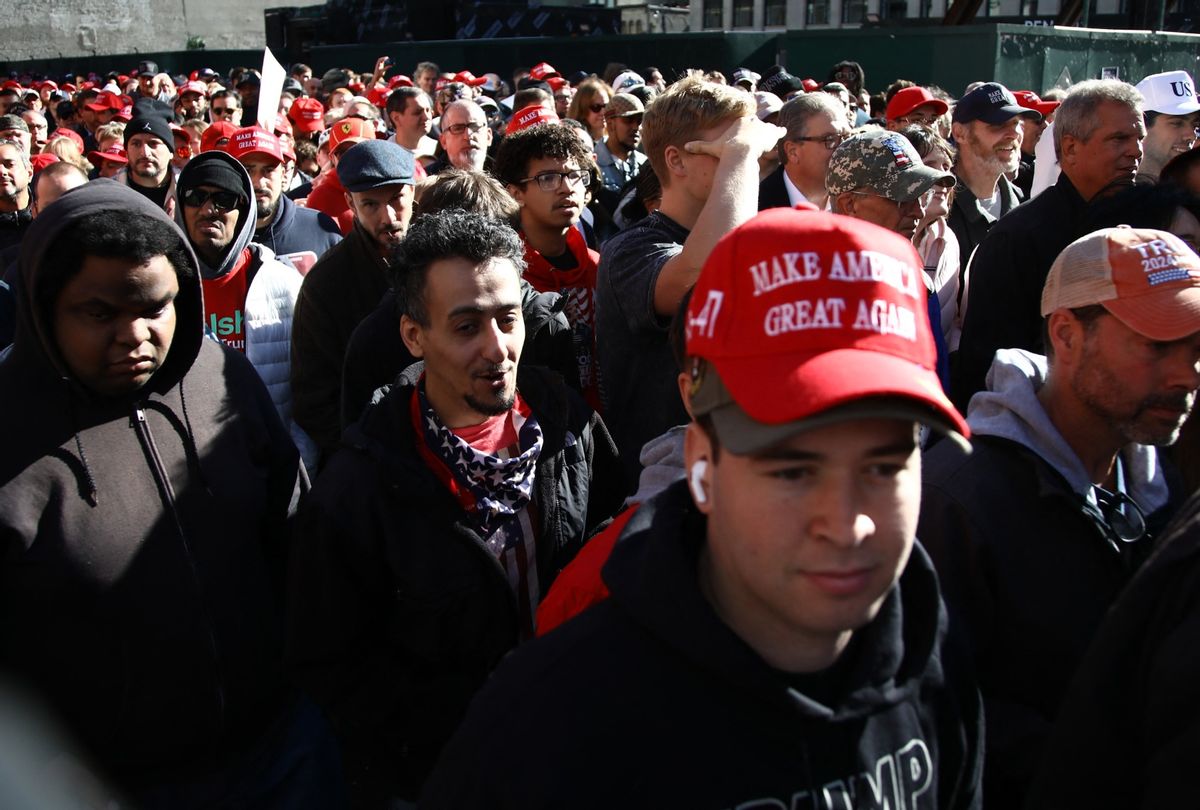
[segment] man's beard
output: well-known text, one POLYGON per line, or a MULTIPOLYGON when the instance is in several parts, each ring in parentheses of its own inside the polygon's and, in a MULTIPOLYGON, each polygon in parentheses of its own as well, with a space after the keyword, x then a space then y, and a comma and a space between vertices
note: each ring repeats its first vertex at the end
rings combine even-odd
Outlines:
POLYGON ((148 166, 142 165, 140 162, 133 167, 133 173, 140 177, 157 180, 160 176, 161 170, 158 166, 157 162, 152 162, 148 166))
POLYGON ((280 199, 281 195, 273 200, 260 198, 256 198, 257 212, 258 219, 268 222, 273 218, 279 206, 280 199))
POLYGON ((499 394, 489 402, 482 401, 471 395, 464 395, 464 401, 475 411, 490 417, 504 414, 511 410, 515 401, 515 388, 513 391, 499 394))
POLYGON ((1021 152, 1020 145, 1014 142, 1012 156, 1007 159, 1003 158, 993 150, 986 149, 979 138, 972 132, 967 141, 979 162, 993 173, 1004 174, 1015 170, 1019 167, 1021 152))

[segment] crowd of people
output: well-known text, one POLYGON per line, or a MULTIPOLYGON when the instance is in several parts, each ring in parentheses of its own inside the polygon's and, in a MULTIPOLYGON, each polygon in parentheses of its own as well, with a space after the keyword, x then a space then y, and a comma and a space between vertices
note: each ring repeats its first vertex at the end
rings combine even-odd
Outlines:
POLYGON ((1185 764, 1200 740, 1196 660, 1200 463, 1190 415, 1200 383, 1200 99, 1186 70, 1018 91, 982 77, 959 94, 899 78, 873 95, 857 62, 838 62, 821 82, 784 69, 664 73, 620 65, 565 76, 545 61, 505 78, 419 63, 408 77, 381 56, 370 73, 294 65, 279 88, 251 69, 170 76, 152 62, 102 76, 12 76, 0 90, 0 421, 8 427, 0 467, 0 705, 35 705, 49 720, 41 730, 0 722, 0 803, 7 807, 549 808, 554 807, 1069 808, 1177 806, 1193 793, 1185 764))

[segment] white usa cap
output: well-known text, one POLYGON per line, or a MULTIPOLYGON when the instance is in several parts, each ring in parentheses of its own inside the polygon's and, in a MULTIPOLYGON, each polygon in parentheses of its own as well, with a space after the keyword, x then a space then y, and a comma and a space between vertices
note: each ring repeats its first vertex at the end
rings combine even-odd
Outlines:
POLYGON ((1195 83, 1186 71, 1179 70, 1150 75, 1139 82, 1135 87, 1146 99, 1142 109, 1169 115, 1182 115, 1200 111, 1200 102, 1197 101, 1195 83))

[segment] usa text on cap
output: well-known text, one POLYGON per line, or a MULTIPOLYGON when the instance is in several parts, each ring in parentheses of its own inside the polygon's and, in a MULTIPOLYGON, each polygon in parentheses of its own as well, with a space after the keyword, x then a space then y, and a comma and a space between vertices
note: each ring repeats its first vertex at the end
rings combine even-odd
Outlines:
POLYGON ((1186 115, 1200 110, 1200 103, 1197 99, 1195 85, 1190 75, 1184 70, 1155 74, 1146 77, 1136 85, 1136 89, 1143 95, 1144 101, 1143 109, 1169 115, 1186 115))

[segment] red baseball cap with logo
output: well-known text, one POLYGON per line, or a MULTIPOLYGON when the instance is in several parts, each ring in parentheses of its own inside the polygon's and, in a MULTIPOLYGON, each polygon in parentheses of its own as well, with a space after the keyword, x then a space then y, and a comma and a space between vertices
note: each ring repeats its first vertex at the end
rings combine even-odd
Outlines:
POLYGON ((344 143, 355 143, 375 139, 376 135, 373 123, 364 119, 346 117, 339 120, 330 127, 329 148, 331 153, 344 143))
POLYGON ((219 121, 211 124, 204 132, 201 139, 201 152, 209 151, 222 148, 224 141, 229 139, 240 127, 228 121, 219 121))
POLYGON ((544 81, 551 77, 556 77, 560 76, 559 72, 551 65, 545 62, 541 62, 530 68, 530 78, 536 81, 544 81))
POLYGON ((389 88, 404 87, 412 87, 414 84, 411 78, 402 74, 397 74, 390 79, 388 85, 389 88))
POLYGON ((1178 237, 1167 232, 1121 226, 1096 231, 1071 243, 1057 256, 1046 279, 1041 300, 1041 314, 1046 317, 1057 309, 1101 305, 1131 330, 1154 341, 1168 342, 1182 339, 1200 332, 1200 257, 1178 237))
POLYGON ((560 120, 555 112, 540 105, 531 105, 523 108, 515 113, 509 121, 506 127, 506 134, 511 134, 539 124, 548 123, 558 124, 560 120))
POLYGON ((288 113, 288 117, 296 131, 303 133, 322 132, 325 128, 324 118, 325 108, 321 101, 315 98, 303 97, 295 99, 288 113))
POLYGON ((911 243, 898 234, 862 220, 806 207, 769 209, 723 236, 709 256, 695 285, 687 312, 686 353, 693 358, 691 403, 695 414, 710 414, 722 443, 735 453, 752 453, 803 430, 850 416, 913 419, 961 440, 970 430, 943 392, 936 370, 936 350, 928 317, 922 263, 911 243))
POLYGON ((30 162, 34 173, 40 172, 49 165, 60 161, 59 157, 52 153, 39 153, 31 157, 30 162))
POLYGON ((200 81, 192 80, 185 83, 179 90, 180 95, 187 93, 197 93, 202 96, 207 96, 208 90, 207 85, 200 81))
POLYGON ((276 136, 286 135, 291 136, 293 133, 293 127, 283 112, 277 113, 273 131, 276 136))
POLYGON ((1022 107, 1036 111, 1044 117, 1049 115, 1054 112, 1061 103, 1058 101, 1044 101, 1035 92, 1026 90, 1012 91, 1018 103, 1022 107))
POLYGON ((377 85, 368 90, 366 97, 369 102, 375 106, 381 108, 385 106, 388 98, 392 90, 385 86, 379 86, 377 85))
POLYGON ((98 151, 95 150, 88 153, 88 161, 96 165, 101 161, 107 161, 124 164, 128 163, 127 153, 124 144, 119 141, 115 141, 105 149, 98 151))
POLYGON ((485 84, 488 80, 484 77, 477 77, 468 70, 457 72, 451 81, 458 82, 475 87, 485 84))
POLYGON ((273 134, 258 126, 253 126, 237 129, 222 149, 239 161, 248 156, 255 154, 266 156, 283 163, 284 157, 279 139, 273 134))

